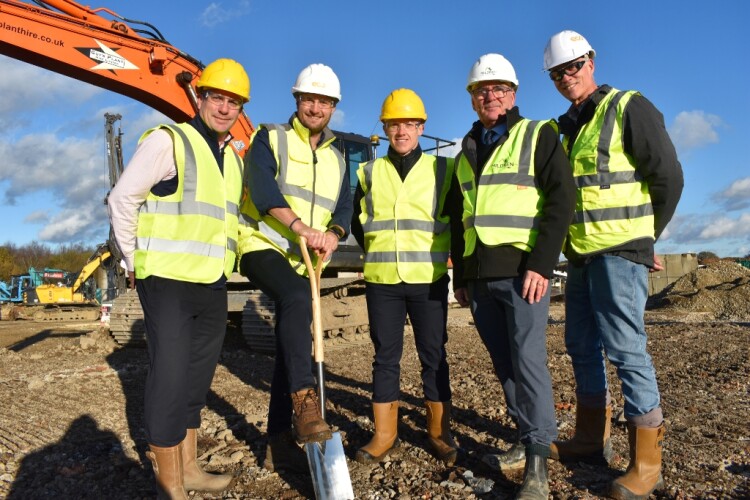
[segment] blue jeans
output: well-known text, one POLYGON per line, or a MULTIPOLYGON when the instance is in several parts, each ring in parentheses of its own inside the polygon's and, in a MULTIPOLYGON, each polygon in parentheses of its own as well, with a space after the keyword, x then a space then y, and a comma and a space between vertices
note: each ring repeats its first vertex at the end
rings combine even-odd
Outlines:
POLYGON ((644 314, 647 296, 647 267, 617 256, 600 255, 581 267, 569 265, 565 292, 566 308, 565 338, 567 350, 572 359, 577 393, 589 398, 608 394, 608 388, 603 351, 614 366, 621 381, 625 403, 624 408, 626 417, 643 415, 660 406, 660 398, 653 363, 647 351, 647 338, 644 322, 644 314))

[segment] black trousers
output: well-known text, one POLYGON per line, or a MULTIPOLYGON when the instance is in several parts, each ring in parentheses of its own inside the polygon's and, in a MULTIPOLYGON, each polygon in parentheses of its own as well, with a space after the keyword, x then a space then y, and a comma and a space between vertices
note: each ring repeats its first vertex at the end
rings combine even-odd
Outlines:
POLYGON ((262 250, 244 254, 240 263, 240 272, 275 301, 276 315, 275 319, 276 353, 269 405, 268 434, 275 434, 289 429, 292 424, 292 407, 290 394, 309 387, 316 387, 316 382, 312 372, 312 360, 311 356, 312 342, 311 326, 312 318, 312 306, 311 291, 308 279, 296 273, 285 258, 275 250, 262 250))
POLYGON ((226 288, 210 288, 204 285, 173 280, 152 276, 137 281, 137 288, 144 315, 150 365, 146 379, 144 409, 146 438, 150 444, 163 447, 171 447, 180 443, 185 437, 187 428, 200 428, 200 413, 206 402, 206 396, 213 378, 226 332, 227 314, 227 297, 226 288))
POLYGON ((370 334, 375 350, 373 365, 373 402, 380 403, 398 401, 400 393, 400 363, 403 351, 404 329, 407 313, 411 321, 418 355, 422 369, 421 374, 425 399, 432 401, 447 401, 451 399, 449 380, 449 369, 446 357, 447 329, 447 299, 449 278, 446 274, 436 282, 429 284, 386 284, 366 283, 366 296, 370 326, 370 334))

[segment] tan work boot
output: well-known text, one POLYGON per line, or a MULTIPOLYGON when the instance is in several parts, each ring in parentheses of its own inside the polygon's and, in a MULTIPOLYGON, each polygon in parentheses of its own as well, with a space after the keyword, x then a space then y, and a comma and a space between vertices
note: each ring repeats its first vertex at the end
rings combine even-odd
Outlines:
POLYGON ((266 448, 266 455, 263 464, 263 468, 271 472, 275 472, 284 471, 296 473, 306 473, 308 470, 308 465, 307 458, 305 453, 296 442, 293 432, 290 430, 268 436, 268 442, 266 448))
POLYGON ((207 473, 201 468, 197 462, 197 429, 187 429, 186 437, 181 444, 181 449, 183 472, 183 486, 186 491, 220 492, 226 489, 232 480, 232 476, 227 474, 211 474, 207 473))
POLYGON ((399 402, 395 401, 386 403, 372 403, 375 429, 375 433, 369 443, 356 451, 355 460, 360 463, 369 464, 380 462, 394 450, 398 448, 400 443, 397 435, 398 413, 399 402))
POLYGON ((291 394, 294 415, 293 420, 293 425, 296 437, 300 443, 321 442, 331 439, 332 435, 332 431, 325 421, 322 419, 319 400, 315 389, 311 388, 306 388, 291 394))
POLYGON ((595 464, 604 462, 609 463, 613 454, 610 438, 611 427, 612 407, 608 406, 601 408, 589 408, 578 404, 576 410, 576 418, 575 435, 568 441, 554 441, 550 447, 551 454, 550 458, 562 461, 581 461, 595 464))
POLYGON ((630 455, 630 462, 624 475, 614 481, 610 485, 610 496, 615 499, 626 500, 636 500, 647 499, 653 491, 664 487, 664 481, 661 473, 662 455, 662 445, 665 431, 663 423, 659 428, 644 428, 628 423, 628 428, 630 455))
POLYGON ((145 452, 152 464, 156 480, 158 495, 158 499, 171 500, 187 500, 188 497, 183 486, 183 472, 181 452, 181 445, 170 447, 160 447, 149 444, 150 451, 145 452))
POLYGON ((438 458, 447 466, 453 466, 457 460, 458 447, 452 437, 450 429, 451 401, 441 402, 425 401, 427 417, 427 427, 428 439, 438 458))

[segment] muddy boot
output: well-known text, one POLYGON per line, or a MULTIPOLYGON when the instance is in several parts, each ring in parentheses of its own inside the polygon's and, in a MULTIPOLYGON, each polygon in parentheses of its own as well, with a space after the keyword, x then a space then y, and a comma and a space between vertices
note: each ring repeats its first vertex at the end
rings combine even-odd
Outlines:
POLYGON ((453 466, 456 462, 458 451, 458 447, 452 437, 450 429, 451 405, 451 401, 441 402, 425 401, 427 417, 427 430, 429 442, 438 458, 447 466, 453 466))
POLYGON ((269 435, 266 450, 266 455, 263 464, 263 468, 271 472, 284 471, 301 474, 308 472, 308 465, 307 458, 305 453, 296 442, 293 432, 289 430, 277 434, 269 435))
POLYGON ((181 444, 183 472, 183 483, 185 491, 190 491, 219 492, 225 490, 229 485, 232 479, 232 475, 206 473, 197 462, 197 429, 187 429, 186 437, 181 444))
POLYGON ((549 493, 549 484, 548 475, 547 458, 543 456, 535 454, 530 454, 526 456, 523 483, 515 498, 519 500, 547 500, 549 493))
POLYGON ((657 428, 651 428, 637 427, 632 424, 628 423, 628 428, 630 455, 630 462, 625 474, 611 483, 609 496, 616 499, 625 500, 647 499, 654 490, 664 488, 664 483, 661 472, 662 452, 662 444, 665 430, 663 424, 657 428))
POLYGON ((524 469, 526 458, 525 446, 519 441, 515 441, 507 451, 499 454, 487 454, 482 457, 482 461, 488 468, 494 472, 504 472, 524 469))
POLYGON ((562 461, 579 461, 596 464, 609 463, 613 454, 610 438, 612 407, 608 406, 601 408, 589 408, 578 404, 576 411, 576 420, 575 435, 568 441, 556 441, 551 444, 551 453, 550 458, 562 461))
POLYGON ((380 462, 394 450, 398 448, 400 443, 397 435, 398 413, 398 401, 393 402, 381 403, 372 403, 375 429, 375 433, 369 443, 357 450, 355 457, 356 461, 363 464, 371 464, 380 462))
POLYGON ((183 486, 183 472, 181 452, 181 445, 170 447, 160 447, 150 444, 146 455, 151 461, 156 480, 158 495, 158 499, 169 500, 187 500, 188 497, 183 486))
POLYGON ((325 421, 322 419, 319 400, 315 389, 311 388, 306 388, 291 394, 292 404, 294 413, 293 420, 294 431, 297 439, 300 443, 321 442, 331 439, 332 435, 332 431, 325 421))

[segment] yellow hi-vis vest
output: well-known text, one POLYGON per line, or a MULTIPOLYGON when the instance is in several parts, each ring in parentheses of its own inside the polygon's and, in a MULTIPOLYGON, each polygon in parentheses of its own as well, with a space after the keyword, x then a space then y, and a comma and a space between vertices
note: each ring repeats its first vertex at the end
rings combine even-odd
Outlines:
MULTIPOLYGON (((269 131, 270 144, 277 163, 276 181, 281 193, 293 211, 308 226, 322 231, 326 230, 336 207, 346 170, 344 159, 332 143, 337 139, 327 127, 324 132, 328 140, 313 151, 309 141, 309 131, 295 115, 292 125, 261 124, 269 131)), ((250 252, 271 249, 281 252, 299 274, 306 275, 306 270, 301 255, 298 236, 286 226, 270 215, 261 216, 252 199, 252 193, 247 193, 241 205, 241 221, 239 250, 241 255, 250 252)), ((310 255, 315 266, 316 256, 310 255)))
POLYGON ((364 195, 360 203, 362 210, 359 218, 363 228, 365 241, 364 279, 368 282, 385 284, 408 283, 433 283, 446 273, 450 246, 450 235, 448 217, 441 215, 453 173, 453 160, 423 154, 403 181, 389 159, 384 157, 360 165, 357 173, 364 195))
POLYGON ((536 186, 534 160, 538 136, 542 126, 549 123, 556 128, 555 121, 536 121, 522 119, 509 130, 509 138, 497 148, 483 166, 478 183, 471 165, 462 152, 457 158, 456 172, 463 196, 463 220, 465 247, 464 256, 470 256, 475 250, 477 238, 488 246, 510 245, 527 252, 533 248, 538 234, 538 227, 545 196, 536 186))
POLYGON ((593 118, 581 128, 572 146, 568 137, 563 137, 563 145, 571 161, 578 192, 574 218, 568 233, 568 247, 579 255, 595 253, 638 239, 655 237, 653 208, 647 184, 636 171, 633 159, 624 151, 622 126, 624 110, 632 96, 639 94, 633 90, 625 92, 612 89, 597 106, 593 118))
POLYGON ((218 280, 223 273, 228 278, 234 270, 237 254, 238 222, 239 205, 242 189, 242 159, 230 148, 226 148, 223 176, 206 140, 190 124, 160 125, 145 132, 140 140, 161 127, 172 135, 178 180, 177 192, 167 196, 157 196, 150 193, 139 211, 134 262, 136 277, 141 279, 153 275, 181 281, 209 284, 218 280))

